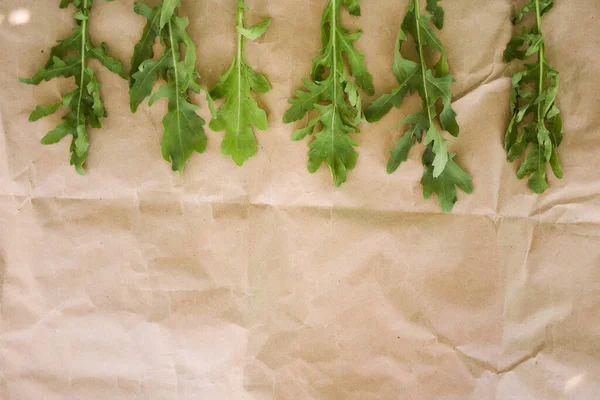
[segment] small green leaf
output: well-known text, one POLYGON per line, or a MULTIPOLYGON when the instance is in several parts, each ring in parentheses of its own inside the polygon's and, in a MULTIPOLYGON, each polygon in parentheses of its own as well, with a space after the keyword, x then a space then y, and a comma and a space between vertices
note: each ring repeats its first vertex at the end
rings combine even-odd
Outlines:
POLYGON ((88 16, 84 14, 82 10, 78 10, 73 14, 73 18, 76 20, 82 21, 86 21, 88 20, 88 16))
POLYGON ((307 113, 315 108, 315 105, 326 99, 329 95, 331 87, 331 78, 321 82, 314 82, 307 79, 302 79, 302 82, 307 90, 297 90, 293 93, 296 97, 289 100, 289 102, 292 106, 285 112, 283 119, 283 123, 289 123, 297 121, 303 118, 307 113))
POLYGON ((171 88, 167 85, 163 85, 159 87, 159 89, 152 94, 149 99, 148 105, 151 106, 157 101, 162 98, 169 98, 169 97, 171 93, 171 88))
POLYGON ((427 0, 427 10, 433 14, 433 18, 434 24, 439 30, 443 29, 444 21, 444 11, 442 7, 440 7, 437 3, 442 0, 427 0))
POLYGON ((89 136, 86 129, 85 125, 79 125, 76 130, 75 151, 78 157, 82 157, 83 155, 87 154, 89 146, 89 136))
POLYGON ((525 40, 520 36, 515 36, 510 39, 504 52, 504 61, 509 62, 515 59, 519 59, 521 60, 525 58, 525 52, 521 50, 525 42, 525 40))
POLYGON ((358 40, 362 35, 362 31, 357 32, 352 34, 340 35, 339 40, 342 52, 346 54, 347 60, 353 76, 355 77, 357 85, 367 92, 369 94, 374 95, 374 89, 371 74, 367 71, 365 63, 365 58, 354 46, 354 42, 358 40))
POLYGON ((355 16, 360 16, 361 14, 360 4, 359 0, 343 0, 343 4, 348 8, 350 15, 355 16))
POLYGON ((264 21, 253 26, 249 28, 246 28, 242 26, 237 26, 237 31, 243 35, 246 38, 250 40, 255 40, 263 36, 269 27, 272 21, 271 16, 264 21))
POLYGON ((526 41, 527 39, 528 46, 527 44, 527 49, 525 52, 525 57, 527 57, 538 52, 540 48, 543 44, 543 38, 541 34, 526 34, 525 37, 526 41))
POLYGON ((77 71, 81 69, 80 60, 75 58, 69 58, 66 62, 54 56, 51 66, 44 68, 39 68, 37 73, 32 78, 20 78, 19 80, 23 83, 37 85, 43 81, 48 81, 61 76, 67 78, 73 76, 77 71))
POLYGON ((519 12, 517 16, 511 20, 513 24, 516 24, 522 21, 522 20, 526 14, 531 12, 535 12, 535 0, 530 0, 519 12))
POLYGON ((173 67, 172 59, 168 54, 164 54, 159 60, 145 60, 140 66, 138 71, 133 76, 134 82, 129 92, 130 96, 130 103, 131 111, 135 112, 144 99, 151 95, 153 88, 159 77, 166 75, 167 70, 173 67))
POLYGON ((62 124, 58 125, 55 129, 49 132, 42 139, 40 143, 46 145, 58 143, 61 139, 70 134, 74 133, 72 129, 67 122, 62 124))
POLYGON ((102 43, 100 47, 92 48, 89 49, 88 56, 96 59, 109 70, 114 73, 127 80, 129 76, 127 71, 121 62, 111 57, 107 53, 107 48, 105 43, 102 43))
POLYGON ((510 147, 508 154, 508 160, 511 162, 517 159, 522 155, 525 150, 527 146, 527 142, 517 142, 510 147))
POLYGON ((59 40, 57 45, 51 49, 49 58, 45 66, 46 68, 50 67, 53 63, 53 58, 56 57, 62 60, 67 54, 67 53, 73 50, 78 50, 81 48, 82 32, 83 32, 82 28, 78 26, 79 27, 74 28, 72 36, 64 40, 59 40))
POLYGON ((291 139, 293 141, 299 141, 303 139, 307 136, 313 134, 315 127, 315 126, 318 121, 319 120, 313 120, 309 125, 303 128, 297 130, 292 134, 291 139))
POLYGON ((48 107, 42 106, 44 105, 37 105, 35 109, 31 114, 29 118, 29 122, 34 122, 46 116, 53 114, 62 106, 62 102, 60 102, 55 104, 48 107))
POLYGON ((434 160, 432 164, 434 168, 433 173, 433 177, 436 178, 440 176, 445 168, 449 158, 446 146, 446 141, 441 135, 437 128, 432 124, 429 129, 426 135, 424 143, 426 145, 432 144, 432 150, 435 155, 434 160))
POLYGON ((559 161, 558 154, 554 148, 552 150, 551 160, 550 158, 550 164, 554 174, 558 179, 562 179, 564 177, 562 169, 559 161))
POLYGON ((425 199, 429 199, 434 192, 437 196, 438 202, 444 212, 449 212, 453 209, 454 205, 457 201, 457 193, 455 187, 457 187, 467 194, 471 194, 473 189, 472 186, 471 177, 453 160, 454 154, 450 155, 447 165, 442 174, 438 177, 434 177, 433 173, 433 169, 429 163, 428 158, 430 158, 430 153, 428 150, 424 156, 424 164, 426 169, 421 182, 423 187, 423 192, 425 199))
POLYGON ((354 168, 356 164, 358 155, 354 148, 359 145, 349 134, 353 132, 353 128, 344 124, 339 113, 336 112, 332 103, 326 106, 317 106, 320 115, 317 117, 323 128, 315 134, 315 139, 309 143, 309 172, 314 173, 325 162, 327 163, 333 176, 335 186, 338 187, 346 181, 346 171, 354 168))
POLYGON ((180 0, 163 0, 162 3, 160 18, 160 21, 159 25, 160 29, 164 28, 173 16, 177 7, 180 6, 180 0))
POLYGON ((186 164, 194 152, 203 153, 206 147, 207 139, 203 127, 205 122, 196 112, 199 108, 188 101, 187 97, 187 93, 181 93, 178 89, 174 80, 169 80, 168 86, 169 90, 169 103, 168 112, 163 119, 164 134, 161 143, 161 149, 163 157, 166 161, 171 162, 173 171, 178 171, 181 175, 186 164))
POLYGON ((160 33, 160 23, 161 8, 160 6, 152 8, 143 3, 135 3, 134 8, 135 13, 147 19, 147 22, 140 39, 135 46, 133 55, 131 61, 131 66, 129 82, 131 88, 136 80, 132 77, 139 69, 141 64, 146 60, 153 59, 154 55, 153 46, 160 33))
POLYGON ((408 158, 409 151, 416 142, 416 137, 411 134, 405 134, 397 141, 395 146, 391 152, 389 161, 387 165, 387 169, 388 175, 396 171, 401 163, 406 161, 408 158))

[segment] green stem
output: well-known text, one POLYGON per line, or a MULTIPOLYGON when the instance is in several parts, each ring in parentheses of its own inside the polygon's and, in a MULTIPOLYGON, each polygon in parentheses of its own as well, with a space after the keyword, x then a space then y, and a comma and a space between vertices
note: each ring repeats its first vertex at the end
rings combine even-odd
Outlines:
POLYGON ((429 99, 425 75, 425 71, 426 67, 423 48, 421 40, 420 15, 420 7, 419 0, 414 0, 415 6, 415 13, 417 36, 417 43, 422 71, 423 89, 425 97, 425 106, 430 124, 433 123, 429 106, 429 99))
MULTIPOLYGON (((244 46, 245 42, 243 36, 238 29, 237 34, 237 95, 237 119, 236 134, 240 135, 239 134, 241 121, 241 112, 242 90, 241 86, 242 82, 242 64, 244 56, 244 46)), ((236 23, 238 28, 244 28, 244 0, 238 0, 238 5, 236 13, 236 23)))
MULTIPOLYGON (((336 0, 331 0, 332 8, 332 14, 331 35, 330 39, 332 42, 333 53, 333 57, 332 70, 330 71, 333 81, 333 113, 331 125, 332 136, 331 147, 331 154, 334 154, 335 140, 335 119, 337 104, 337 97, 338 93, 337 84, 338 84, 337 69, 338 54, 337 49, 337 19, 339 14, 337 5, 336 0)), ((329 168, 333 170, 331 164, 329 168)))
MULTIPOLYGON (((538 97, 541 96, 544 90, 544 69, 545 51, 543 39, 540 47, 538 56, 539 68, 539 74, 538 97)), ((542 35, 542 28, 541 15, 540 4, 539 0, 535 0, 536 12, 536 27, 538 35, 542 35)), ((542 103, 538 103, 537 116, 538 121, 543 121, 542 108, 542 103)))
POLYGON ((81 58, 81 72, 79 88, 79 96, 77 110, 77 123, 80 124, 80 118, 81 104, 83 95, 84 87, 83 89, 84 82, 86 59, 86 52, 87 30, 87 22, 89 17, 88 6, 88 0, 84 0, 83 5, 83 11, 85 18, 83 19, 81 27, 82 31, 81 58))
POLYGON ((180 107, 179 100, 180 96, 179 81, 177 59, 176 46, 179 46, 179 43, 175 43, 172 30, 172 24, 170 19, 168 22, 169 37, 174 71, 175 87, 175 91, 176 113, 177 123, 178 137, 180 146, 181 154, 182 159, 184 159, 183 148, 183 141, 181 131, 181 124, 180 107))
MULTIPOLYGON (((243 0, 238 0, 238 5, 236 13, 236 20, 237 26, 243 28, 244 26, 244 11, 245 5, 243 0)), ((238 58, 243 57, 245 44, 244 37, 238 30, 237 34, 238 50, 238 58)))

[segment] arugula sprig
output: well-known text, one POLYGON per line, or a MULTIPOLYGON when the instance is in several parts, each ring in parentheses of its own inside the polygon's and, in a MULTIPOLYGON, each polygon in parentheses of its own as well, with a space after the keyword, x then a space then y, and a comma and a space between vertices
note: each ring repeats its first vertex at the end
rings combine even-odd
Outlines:
POLYGON ((329 167, 334 179, 335 186, 339 186, 347 180, 347 171, 355 167, 358 155, 355 148, 359 144, 350 134, 360 132, 358 125, 364 118, 358 86, 370 94, 374 93, 372 78, 365 66, 364 57, 353 45, 361 37, 362 31, 351 33, 341 26, 340 19, 341 6, 346 6, 352 16, 360 16, 359 0, 330 0, 323 13, 321 27, 321 39, 323 46, 321 54, 312 60, 311 80, 301 80, 307 89, 294 91, 296 98, 289 100, 291 106, 284 115, 284 123, 294 122, 304 117, 306 113, 316 110, 318 115, 309 121, 306 127, 298 130, 292 136, 292 140, 299 141, 316 131, 314 139, 309 143, 308 164, 309 172, 314 173, 325 161, 329 167), (350 81, 344 65, 344 53, 352 75, 355 79, 356 85, 350 81))
POLYGON ((55 144, 68 135, 72 136, 70 164, 74 166, 78 174, 85 175, 84 165, 88 157, 89 141, 88 125, 92 128, 102 128, 102 119, 108 115, 100 95, 100 82, 96 79, 94 70, 86 64, 90 58, 96 59, 104 66, 124 79, 128 79, 128 73, 120 62, 108 55, 105 43, 96 48, 91 43, 88 30, 89 24, 89 15, 94 0, 61 0, 59 8, 67 8, 71 3, 77 8, 73 16, 78 26, 73 29, 73 34, 67 39, 59 40, 57 45, 52 48, 47 62, 44 67, 40 67, 35 75, 30 78, 19 78, 22 83, 37 85, 44 81, 48 81, 57 77, 74 77, 76 84, 76 88, 62 97, 62 101, 49 106, 38 105, 28 119, 33 122, 52 114, 62 107, 68 110, 63 117, 64 122, 48 133, 41 140, 41 144, 55 144))
POLYGON ((257 72, 247 65, 244 58, 245 39, 255 40, 264 35, 271 23, 271 17, 249 28, 244 27, 244 12, 246 6, 243 0, 238 0, 236 16, 237 40, 237 54, 234 58, 229 69, 221 77, 218 83, 211 91, 211 96, 215 101, 226 97, 227 99, 217 112, 217 117, 211 121, 210 128, 214 131, 226 131, 225 136, 221 144, 221 154, 232 157, 233 161, 239 166, 257 153, 257 141, 252 128, 254 126, 263 131, 268 129, 267 113, 261 109, 252 95, 252 90, 263 94, 268 92, 271 88, 269 81, 264 75, 257 72))
POLYGON ((554 0, 530 0, 512 21, 514 25, 520 23, 526 14, 535 13, 536 25, 528 32, 526 27, 522 27, 522 34, 511 38, 504 53, 505 63, 517 59, 524 59, 537 53, 537 61, 532 64, 526 64, 525 69, 516 73, 512 79, 512 88, 510 98, 510 108, 512 116, 505 137, 504 145, 511 163, 527 152, 524 160, 517 172, 517 177, 521 179, 528 175, 528 187, 539 195, 549 188, 545 166, 549 163, 556 177, 562 180, 563 174, 556 149, 561 144, 563 137, 563 123, 559 109, 555 102, 559 87, 559 73, 549 65, 545 57, 545 46, 542 30, 542 17, 554 7, 554 0))
MULTIPOLYGON (((426 149, 422 158, 425 171, 421 181, 424 196, 427 200, 434 192, 443 211, 451 211, 457 200, 456 186, 468 194, 472 192, 471 178, 453 159, 455 154, 447 152, 446 140, 434 123, 437 116, 442 129, 454 136, 458 136, 459 128, 452 105, 451 92, 451 85, 454 79, 450 74, 444 47, 431 26, 432 15, 428 13, 421 15, 419 0, 410 0, 407 13, 401 25, 396 44, 393 72, 400 85, 389 94, 381 95, 366 111, 366 117, 369 122, 379 121, 393 106, 400 107, 404 98, 409 94, 417 92, 422 100, 422 110, 409 115, 400 123, 408 125, 408 129, 398 141, 392 151, 387 167, 388 174, 395 172, 401 163, 407 160, 409 151, 416 142, 424 142, 426 149), (409 34, 413 37, 419 58, 416 63, 404 57, 402 47, 408 40, 409 34), (424 55, 426 46, 439 54, 439 60, 435 66, 435 74, 427 66, 424 55), (438 116, 438 101, 442 106, 438 116)), ((440 29, 444 22, 444 13, 442 8, 437 5, 438 0, 428 0, 427 9, 433 13, 433 24, 440 29)))
MULTIPOLYGON (((204 89, 197 83, 199 75, 196 69, 196 49, 194 43, 186 31, 189 22, 188 18, 178 17, 175 12, 181 0, 163 0, 162 4, 152 8, 143 3, 135 3, 134 12, 148 19, 139 42, 136 44, 131 62, 130 99, 131 112, 135 112, 143 101, 150 96, 149 105, 162 98, 168 98, 168 111, 163 120, 164 133, 161 143, 161 151, 164 159, 172 164, 172 169, 182 174, 186 164, 194 152, 203 153, 208 142, 203 128, 205 121, 195 112, 200 108, 189 101, 189 90, 198 93, 204 89), (163 49, 162 55, 155 59, 153 46, 158 36, 163 49), (159 77, 167 82, 152 95, 153 87, 159 77), (185 45, 185 54, 180 51, 181 45, 185 45)), ((208 102, 211 107, 211 100, 207 93, 208 102)))

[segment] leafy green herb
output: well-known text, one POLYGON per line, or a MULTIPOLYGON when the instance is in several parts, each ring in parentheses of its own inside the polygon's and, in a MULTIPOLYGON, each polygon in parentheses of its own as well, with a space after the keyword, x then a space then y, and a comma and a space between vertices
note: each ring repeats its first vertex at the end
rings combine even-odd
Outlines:
POLYGON ((219 109, 216 118, 211 121, 210 128, 214 131, 225 131, 226 133, 221 145, 221 154, 231 156, 234 162, 240 166, 257 153, 257 142, 253 132, 252 125, 263 131, 268 130, 267 113, 259 107, 251 92, 253 90, 259 93, 267 93, 271 88, 270 83, 264 75, 256 72, 245 63, 244 56, 245 39, 255 40, 261 37, 271 24, 271 17, 249 28, 244 27, 244 11, 246 7, 243 0, 238 0, 238 4, 236 16, 237 38, 237 52, 228 71, 223 74, 218 83, 211 92, 212 98, 216 100, 227 97, 226 101, 219 109))
POLYGON ((61 0, 59 8, 66 8, 72 2, 77 9, 73 16, 78 26, 73 29, 73 33, 69 38, 60 41, 51 49, 49 59, 43 68, 39 68, 37 73, 30 78, 19 80, 23 83, 37 85, 43 81, 48 81, 57 77, 74 77, 76 84, 75 90, 63 96, 62 101, 47 107, 38 105, 30 116, 29 121, 36 121, 55 112, 62 107, 68 110, 63 118, 64 122, 51 131, 41 140, 41 144, 52 144, 58 142, 67 135, 72 135, 71 152, 71 163, 79 174, 84 175, 85 171, 83 166, 88 157, 89 141, 88 125, 93 128, 100 128, 102 124, 102 119, 108 115, 100 95, 100 83, 96 78, 93 69, 87 66, 88 60, 92 58, 96 59, 111 71, 126 79, 129 75, 121 63, 107 54, 106 44, 102 43, 100 47, 93 47, 90 40, 88 31, 89 15, 94 0, 61 0))
POLYGON ((297 130, 292 136, 292 140, 301 140, 316 131, 315 138, 309 143, 308 166, 309 172, 313 173, 326 161, 333 176, 335 185, 339 186, 346 181, 347 171, 355 167, 358 157, 355 147, 359 144, 350 134, 360 132, 358 125, 364 118, 358 86, 370 94, 374 93, 372 78, 368 72, 364 63, 364 57, 353 45, 360 38, 362 31, 351 33, 340 25, 340 12, 342 5, 347 7, 351 15, 360 16, 359 0, 330 0, 323 13, 321 28, 322 53, 312 60, 311 80, 302 79, 306 89, 294 91, 296 98, 290 100, 291 107, 284 115, 284 122, 288 123, 300 120, 306 113, 316 110, 318 115, 307 123, 307 127, 297 130), (344 66, 344 52, 351 71, 351 75, 355 77, 356 85, 350 81, 344 66))
MULTIPOLYGON (((161 143, 161 149, 164 160, 172 163, 173 170, 182 174, 186 164, 194 152, 203 153, 208 142, 203 128, 205 121, 195 112, 200 108, 189 101, 188 90, 198 93, 204 89, 197 83, 199 75, 196 69, 196 47, 186 30, 189 23, 189 19, 175 16, 176 9, 180 4, 180 0, 164 0, 161 5, 152 8, 143 3, 135 3, 134 11, 148 20, 139 42, 136 44, 131 62, 130 99, 131 112, 135 112, 144 99, 150 96, 149 105, 164 97, 168 99, 168 111, 163 120, 164 133, 161 143), (155 59, 153 46, 158 36, 163 49, 162 55, 155 59), (153 88, 160 76, 167 82, 152 95, 153 88), (181 44, 185 46, 185 55, 180 50, 181 44)), ((207 98, 211 107, 211 100, 207 93, 207 98)))
POLYGON ((522 59, 537 54, 537 61, 533 64, 526 64, 526 68, 513 76, 510 103, 512 117, 505 136, 505 147, 510 162, 515 161, 527 151, 524 161, 518 170, 517 177, 521 179, 528 175, 529 188, 536 193, 542 193, 549 188, 546 172, 546 164, 549 163, 556 177, 562 180, 563 174, 556 149, 561 144, 563 137, 563 124, 559 109, 555 102, 559 87, 559 73, 550 66, 545 57, 545 45, 542 32, 542 17, 553 8, 554 0, 531 0, 512 21, 515 25, 521 21, 526 13, 534 13, 536 17, 536 24, 529 33, 524 26, 521 35, 512 37, 504 53, 505 63, 517 59, 522 59))
MULTIPOLYGON (((417 91, 422 100, 422 109, 418 112, 408 115, 401 123, 409 126, 408 130, 397 142, 392 152, 387 168, 388 173, 394 173, 401 163, 407 160, 409 151, 415 143, 423 141, 427 147, 422 159, 425 171, 421 181, 425 198, 428 199, 433 193, 437 194, 438 201, 444 211, 451 211, 457 200, 456 186, 468 194, 472 192, 471 177, 459 167, 453 159, 455 154, 448 153, 445 139, 433 122, 438 115, 437 102, 442 104, 439 120, 441 127, 455 137, 459 135, 459 127, 456 120, 456 116, 451 104, 451 85, 454 79, 449 73, 445 50, 430 23, 432 15, 427 13, 420 16, 419 0, 410 0, 407 13, 400 28, 396 45, 393 72, 400 85, 389 94, 381 95, 366 111, 366 117, 369 122, 379 121, 394 106, 399 107, 406 96, 417 91), (414 62, 404 57, 401 46, 408 40, 408 33, 413 37, 419 57, 418 61, 414 62), (435 66, 435 74, 427 67, 424 54, 426 46, 439 54, 439 60, 435 66)), ((444 11, 436 3, 440 0, 428 0, 427 9, 433 12, 433 22, 438 27, 443 27, 444 11)))

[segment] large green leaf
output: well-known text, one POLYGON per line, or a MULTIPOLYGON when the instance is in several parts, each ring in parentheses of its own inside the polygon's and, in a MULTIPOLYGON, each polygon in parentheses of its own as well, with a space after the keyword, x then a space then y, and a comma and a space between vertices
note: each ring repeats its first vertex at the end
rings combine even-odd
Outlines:
POLYGON ((30 116, 30 121, 36 121, 45 116, 55 113, 62 105, 68 112, 61 118, 65 121, 51 131, 47 133, 41 141, 42 144, 52 144, 56 143, 66 136, 72 135, 71 150, 71 163, 79 174, 85 174, 84 165, 88 155, 89 147, 89 133, 88 126, 92 128, 101 128, 103 119, 108 115, 100 94, 100 82, 96 79, 93 69, 87 66, 88 59, 95 58, 108 69, 125 79, 128 79, 128 73, 119 61, 109 56, 104 42, 98 48, 92 45, 89 35, 89 15, 93 0, 61 0, 60 8, 65 8, 71 3, 77 8, 73 16, 77 24, 69 38, 60 41, 50 51, 49 58, 44 67, 40 67, 35 75, 30 78, 20 80, 25 83, 36 85, 43 81, 47 81, 59 77, 73 77, 76 85, 76 89, 64 95, 61 101, 48 107, 38 105, 30 116))
POLYGON ((234 58, 230 67, 222 76, 211 92, 212 98, 216 100, 226 98, 224 104, 218 109, 216 118, 210 124, 211 129, 215 131, 225 131, 225 136, 221 144, 221 151, 223 155, 231 156, 234 162, 240 166, 257 153, 257 142, 253 130, 253 126, 264 131, 268 129, 267 116, 265 111, 261 109, 252 95, 252 91, 259 93, 267 93, 271 88, 270 84, 265 76, 255 71, 246 64, 244 57, 244 39, 256 40, 265 33, 270 23, 270 18, 250 28, 244 27, 244 1, 239 0, 237 11, 238 53, 234 58))
MULTIPOLYGON (((364 119, 358 87, 372 94, 374 90, 371 76, 366 69, 364 57, 355 47, 355 42, 362 36, 360 31, 351 33, 340 24, 340 13, 342 6, 347 7, 351 15, 358 16, 360 12, 359 0, 330 0, 323 13, 321 25, 321 39, 323 47, 320 55, 314 58, 312 64, 311 79, 303 79, 305 90, 295 90, 295 98, 289 100, 291 106, 284 115, 283 122, 288 123, 302 119, 307 114, 314 110, 317 115, 303 128, 298 129, 292 136, 292 140, 300 140, 309 135, 315 135, 309 145, 308 164, 310 173, 315 172, 324 162, 328 165, 336 186, 343 184, 347 178, 347 171, 355 167, 357 160, 355 147, 359 144, 350 134, 359 133, 359 123, 364 119), (356 86, 346 72, 345 64, 346 60, 351 76, 355 78, 356 86)), ((388 105, 381 105, 384 109, 388 105)))
POLYGON ((517 177, 521 179, 528 175, 530 189, 537 193, 542 193, 549 188, 546 171, 548 163, 557 178, 562 179, 563 175, 556 149, 561 144, 563 136, 563 123, 556 102, 559 86, 559 73, 551 67, 546 59, 545 45, 541 25, 542 16, 552 9, 555 0, 530 0, 512 21, 516 24, 522 21, 524 16, 529 13, 535 14, 536 24, 529 30, 523 25, 520 35, 513 36, 507 45, 504 55, 506 63, 515 59, 524 59, 531 56, 537 56, 535 63, 527 64, 524 69, 515 73, 512 79, 512 87, 510 97, 510 110, 512 114, 505 136, 505 147, 510 162, 517 160, 525 154, 525 158, 517 172, 517 177))
MULTIPOLYGON (((197 113, 198 107, 190 102, 188 91, 200 92, 201 88, 197 82, 199 75, 196 69, 196 47, 186 31, 190 20, 176 16, 176 9, 180 4, 180 0, 164 0, 158 7, 151 8, 141 3, 135 4, 135 12, 148 20, 139 42, 135 45, 132 61, 130 88, 130 106, 133 113, 148 96, 150 105, 162 98, 166 98, 168 103, 168 111, 163 120, 164 133, 161 142, 161 152, 164 159, 172 164, 172 169, 182 174, 187 163, 195 152, 202 153, 206 150, 207 139, 204 129, 205 122, 197 113), (157 37, 161 37, 162 54, 156 59, 152 48, 157 37), (156 92, 152 93, 156 84, 162 78, 167 81, 156 92), (180 48, 185 48, 185 53, 181 53, 180 48)), ((210 105, 212 100, 207 95, 210 105)))
MULTIPOLYGON (((408 153, 414 144, 423 140, 427 147, 423 158, 424 174, 422 181, 425 197, 429 198, 435 192, 444 211, 450 211, 457 199, 455 186, 468 193, 471 191, 469 178, 469 185, 463 184, 468 176, 453 160, 448 152, 446 140, 434 122, 437 116, 440 127, 454 137, 459 135, 459 126, 452 105, 451 85, 455 80, 449 73, 444 47, 431 24, 432 15, 428 14, 421 15, 418 1, 411 0, 397 37, 392 70, 399 84, 391 93, 382 95, 369 106, 365 112, 368 122, 379 121, 393 106, 400 107, 407 94, 417 92, 421 98, 421 111, 410 115, 401 122, 408 127, 406 132, 401 136, 391 153, 387 168, 388 173, 393 173, 408 157, 408 153), (414 62, 405 56, 404 47, 410 35, 413 39, 418 53, 418 59, 414 62), (425 50, 427 46, 430 51, 438 53, 439 59, 432 71, 425 62, 425 50)), ((433 12, 433 24, 441 30, 444 20, 444 11, 438 4, 439 0, 427 0, 427 10, 433 12)))

